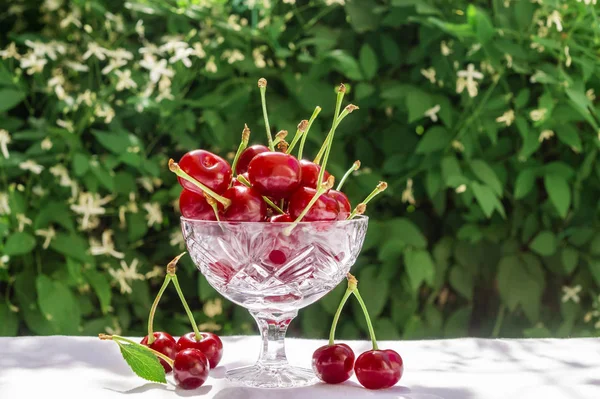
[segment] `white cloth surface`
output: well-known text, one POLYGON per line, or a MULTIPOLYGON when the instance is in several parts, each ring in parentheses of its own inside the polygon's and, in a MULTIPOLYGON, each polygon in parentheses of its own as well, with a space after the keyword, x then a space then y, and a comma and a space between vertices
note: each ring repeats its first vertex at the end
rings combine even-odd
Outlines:
MULTIPOLYGON (((397 386, 381 391, 369 391, 358 385, 355 377, 341 385, 318 384, 310 387, 279 390, 256 389, 233 385, 224 378, 225 369, 253 364, 258 355, 260 340, 258 336, 240 337, 224 337, 224 356, 219 366, 212 371, 204 386, 192 391, 178 390, 171 375, 167 385, 150 383, 134 375, 122 358, 115 343, 92 337, 53 337, 32 337, 0 338, 0 399, 41 398, 79 399, 106 398, 171 398, 192 396, 206 398, 228 399, 279 398, 291 399, 302 398, 337 398, 462 399, 600 399, 600 339, 574 339, 506 340, 466 339, 419 341, 381 341, 380 348, 394 349, 400 353, 405 363, 405 373, 397 386)), ((289 361, 294 365, 310 367, 312 352, 327 341, 321 340, 286 339, 286 348, 289 361)), ((357 355, 370 348, 370 341, 344 341, 352 347, 357 355)))

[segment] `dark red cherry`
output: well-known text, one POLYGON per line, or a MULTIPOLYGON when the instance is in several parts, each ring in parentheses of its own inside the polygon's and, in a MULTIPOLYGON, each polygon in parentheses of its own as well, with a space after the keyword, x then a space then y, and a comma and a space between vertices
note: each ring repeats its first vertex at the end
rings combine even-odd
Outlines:
POLYGON ((237 175, 246 173, 248 171, 248 167, 253 158, 260 153, 269 152, 268 146, 260 145, 253 145, 248 147, 241 153, 236 166, 236 171, 237 175))
MULTIPOLYGON (((233 186, 223 193, 223 197, 224 197, 232 201, 230 205, 227 209, 220 211, 220 218, 225 221, 236 221, 259 222, 265 219, 267 212, 266 205, 261 195, 255 189, 245 186, 233 186)), ((220 202, 218 206, 222 209, 220 202)))
MULTIPOLYGON (((153 335, 155 339, 152 344, 148 345, 148 338, 147 334, 141 341, 141 344, 157 351, 163 354, 172 359, 174 359, 176 354, 176 342, 174 338, 169 334, 165 332, 154 332, 153 335)), ((172 370, 171 366, 163 360, 159 358, 160 362, 167 373, 172 370)))
POLYGON ((351 211, 351 205, 349 200, 347 196, 343 192, 332 189, 330 189, 325 195, 336 200, 338 204, 340 210, 338 216, 338 220, 344 220, 350 215, 351 211))
POLYGON ((272 216, 269 220, 269 221, 274 223, 279 222, 283 222, 290 223, 294 221, 290 216, 289 214, 285 213, 283 214, 279 214, 272 216))
MULTIPOLYGON (((324 194, 323 193, 317 200, 303 218, 302 221, 310 222, 313 221, 332 221, 338 219, 339 207, 338 202, 334 199, 324 194)), ((308 187, 301 187, 294 192, 290 199, 288 209, 291 217, 294 220, 299 216, 309 203, 316 193, 316 190, 308 187)))
POLYGON ((326 345, 319 348, 313 353, 312 360, 312 367, 318 378, 327 383, 332 384, 337 384, 348 380, 353 374, 355 355, 351 348, 345 344, 335 344, 333 345, 326 345))
POLYGON ((250 163, 248 170, 249 179, 253 187, 261 194, 273 198, 277 200, 288 197, 299 187, 301 180, 301 169, 299 161, 291 155, 279 152, 265 152, 255 156, 250 163))
MULTIPOLYGON (((318 178, 319 172, 320 174, 321 167, 313 162, 304 159, 300 161, 302 178, 301 185, 307 187, 316 189, 318 178)), ((323 181, 327 181, 327 180, 330 175, 327 171, 325 171, 323 181)))
POLYGON ((195 389, 203 385, 209 374, 209 363, 206 356, 198 349, 189 348, 178 352, 175 357, 173 367, 175 380, 180 387, 187 390, 191 389, 195 389))
POLYGON ((392 350, 371 350, 361 354, 356 360, 354 369, 358 380, 365 388, 372 389, 379 389, 388 388, 396 384, 402 376, 404 370, 403 361, 400 355, 396 352, 392 350))
POLYGON ((178 352, 190 348, 197 349, 201 351, 207 358, 211 368, 215 368, 221 359, 223 354, 223 344, 219 337, 215 334, 207 332, 201 332, 201 340, 196 342, 196 337, 193 331, 182 336, 178 339, 176 348, 178 352))
MULTIPOLYGON (((179 162, 180 168, 194 178, 214 191, 218 194, 222 194, 229 186, 232 176, 232 171, 228 162, 222 158, 208 151, 199 149, 191 151, 183 155, 179 162)), ((184 188, 202 195, 202 190, 188 181, 178 177, 179 182, 184 188)))
POLYGON ((182 215, 187 218, 205 220, 217 220, 213 209, 207 202, 203 194, 198 194, 189 190, 183 189, 179 198, 179 207, 182 215))

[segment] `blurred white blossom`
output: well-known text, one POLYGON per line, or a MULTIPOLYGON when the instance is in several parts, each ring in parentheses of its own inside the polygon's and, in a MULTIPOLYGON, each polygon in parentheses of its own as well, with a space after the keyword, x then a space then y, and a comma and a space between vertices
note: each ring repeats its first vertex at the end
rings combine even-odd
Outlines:
POLYGON ((162 76, 166 76, 170 78, 174 76, 174 71, 169 67, 167 67, 167 59, 162 59, 158 62, 155 56, 148 54, 144 54, 144 59, 139 62, 140 66, 150 71, 150 81, 154 83, 158 82, 162 76))
POLYGON ((510 126, 514 121, 515 119, 515 115, 514 110, 511 109, 505 112, 500 116, 496 118, 496 122, 500 123, 504 123, 506 126, 510 126))
POLYGON ((582 289, 581 285, 577 285, 573 287, 565 286, 562 287, 563 294, 562 298, 562 302, 565 303, 571 301, 575 303, 579 303, 580 301, 579 293, 582 289))
POLYGON ((42 149, 42 150, 46 151, 51 149, 53 145, 53 144, 50 138, 48 137, 46 137, 41 143, 40 145, 42 149))
POLYGON ((437 122, 438 121, 438 117, 437 115, 441 108, 442 107, 438 104, 433 107, 425 111, 424 115, 430 118, 433 122, 437 122))
POLYGON ((43 171, 44 167, 41 165, 32 160, 29 160, 22 162, 19 164, 19 168, 23 170, 29 171, 35 174, 39 174, 43 171))
POLYGON ((100 46, 96 43, 94 42, 90 42, 89 44, 88 42, 88 47, 87 51, 83 54, 82 59, 86 60, 92 56, 96 57, 99 60, 104 60, 106 59, 106 55, 107 49, 104 48, 100 46))
POLYGON ((536 109, 531 111, 530 113, 530 117, 532 120, 533 121, 539 121, 545 118, 546 112, 547 114, 547 110, 546 108, 542 108, 540 109, 536 109))
POLYGON ((8 149, 8 144, 12 143, 11 142, 11 137, 8 131, 4 129, 0 129, 0 151, 1 151, 4 158, 8 159, 10 156, 8 149))
POLYGON ((24 56, 20 60, 20 68, 25 69, 28 75, 32 75, 43 71, 45 65, 47 64, 47 60, 43 58, 39 58, 34 52, 30 51, 24 56))
POLYGON ((554 132, 551 130, 546 129, 548 130, 543 130, 540 134, 538 140, 540 142, 542 142, 551 138, 554 136, 554 132))
POLYGON ((81 228, 86 230, 89 226, 91 217, 105 214, 107 210, 103 207, 114 198, 112 196, 108 196, 101 198, 98 193, 82 192, 78 198, 78 202, 69 207, 76 213, 83 216, 81 222, 81 228))
POLYGON ((20 59, 20 55, 19 54, 15 43, 11 41, 8 45, 4 50, 0 50, 0 57, 3 59, 10 59, 8 58, 20 59))
POLYGON ((9 205, 9 198, 7 193, 5 192, 0 192, 0 215, 10 215, 11 213, 11 209, 9 205))
POLYGON ((124 91, 122 90, 137 88, 137 84, 131 77, 131 70, 127 69, 122 71, 120 70, 116 70, 115 73, 118 78, 117 83, 115 87, 117 91, 124 91))
POLYGON ((156 224, 162 224, 163 218, 162 212, 160 208, 160 204, 156 202, 151 203, 144 203, 143 206, 147 213, 146 217, 147 221, 147 225, 150 227, 156 224))
POLYGON ((32 220, 30 219, 25 215, 21 213, 20 213, 16 215, 16 218, 18 222, 18 231, 21 232, 23 231, 26 225, 32 225, 32 220))
POLYGON ((416 203, 414 196, 413 189, 413 181, 412 179, 408 179, 406 185, 406 187, 402 193, 401 201, 404 203, 408 203, 412 205, 416 203))
POLYGON ((211 56, 207 62, 205 66, 206 71, 210 73, 216 73, 217 71, 217 66, 214 60, 214 56, 211 56))
POLYGON ((46 229, 39 229, 35 231, 35 235, 39 236, 44 237, 43 249, 47 249, 49 246, 52 240, 56 237, 56 233, 55 229, 51 226, 50 226, 46 229))
POLYGON ((429 83, 435 84, 436 82, 436 72, 434 68, 432 67, 425 69, 421 69, 420 71, 423 76, 431 82, 429 83))
POLYGON ((66 121, 61 119, 57 119, 56 123, 58 126, 63 128, 72 133, 74 132, 74 125, 72 121, 66 121))
POLYGON ((484 75, 480 72, 475 69, 472 63, 467 65, 467 69, 456 72, 458 77, 456 84, 456 93, 462 93, 466 87, 468 93, 470 97, 475 97, 478 93, 478 84, 477 80, 483 79, 484 75))
POLYGON ((91 236, 89 240, 90 242, 90 253, 94 256, 104 255, 108 255, 118 259, 123 259, 125 254, 116 250, 114 244, 112 237, 113 231, 109 229, 103 231, 101 239, 101 243, 91 236))
POLYGON ((561 16, 559 12, 555 10, 548 16, 546 24, 547 27, 551 27, 553 24, 558 32, 562 32, 563 29, 561 16))

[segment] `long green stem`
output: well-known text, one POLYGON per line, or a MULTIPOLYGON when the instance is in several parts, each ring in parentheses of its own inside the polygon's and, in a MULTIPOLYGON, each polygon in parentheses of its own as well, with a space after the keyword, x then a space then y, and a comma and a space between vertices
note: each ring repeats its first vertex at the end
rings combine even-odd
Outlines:
POLYGON ((262 108, 268 142, 268 146, 271 151, 274 151, 274 146, 269 123, 266 105, 266 89, 267 83, 266 79, 262 78, 258 81, 258 84, 260 91, 262 108))
MULTIPOLYGON (((165 355, 149 347, 133 341, 124 337, 117 335, 111 335, 99 334, 100 340, 112 340, 121 346, 121 341, 133 345, 139 346, 145 349, 143 350, 148 350, 158 357, 166 362, 173 368, 174 360, 165 355)), ((150 342, 147 343, 150 344, 150 342)))
MULTIPOLYGON (((242 138, 234 158, 234 160, 232 164, 232 174, 235 175, 236 173, 236 168, 239 158, 241 154, 246 148, 249 140, 250 130, 246 124, 245 125, 242 134, 242 138)), ((233 181, 232 179, 232 183, 233 185, 233 181)))
POLYGON ((330 140, 330 137, 335 129, 336 124, 340 114, 341 104, 343 100, 345 93, 345 88, 342 90, 338 90, 336 101, 336 105, 331 129, 329 133, 323 143, 317 155, 314 160, 314 163, 319 164, 321 159, 330 140))
POLYGON ((169 169, 178 176, 194 185, 199 188, 205 193, 209 195, 221 203, 226 209, 232 202, 228 199, 219 195, 215 192, 191 176, 187 173, 172 159, 170 159, 168 165, 169 169))
POLYGON ((336 189, 338 191, 340 191, 344 184, 347 178, 355 171, 359 169, 361 164, 359 160, 358 160, 353 163, 353 165, 346 172, 343 176, 338 185, 336 189))
MULTIPOLYGON (((365 207, 376 195, 386 190, 388 186, 386 182, 380 182, 376 187, 360 204, 364 204, 365 207)), ((355 208, 352 213, 348 216, 347 220, 351 219, 357 215, 357 209, 355 208)))
MULTIPOLYGON (((284 214, 285 212, 266 196, 262 196, 263 200, 271 207, 279 213, 284 214)), ((251 183, 242 175, 237 175, 237 180, 243 184, 248 187, 251 187, 251 183)))
POLYGON ((192 313, 189 307, 178 282, 177 275, 172 275, 173 283, 183 305, 193 329, 195 334, 196 341, 200 341, 202 338, 192 313))
POLYGON ((290 154, 297 143, 301 137, 306 131, 306 129, 308 125, 308 120, 302 120, 298 125, 297 130, 293 138, 286 151, 286 154, 290 154))
POLYGON ((330 331, 329 340, 329 345, 333 345, 334 343, 334 339, 337 323, 338 321, 344 306, 347 300, 352 293, 354 289, 352 289, 348 287, 342 299, 334 316, 334 317, 330 331))
POLYGON ((372 343, 373 349, 374 350, 378 350, 378 347, 373 326, 372 325, 368 311, 364 302, 361 296, 360 295, 358 288, 356 288, 353 292, 353 293, 359 302, 364 314, 372 343))
POLYGON ((157 310, 159 302, 165 290, 171 281, 171 277, 167 274, 164 279, 164 281, 154 301, 150 310, 148 321, 148 344, 152 344, 155 339, 153 333, 153 322, 156 310, 157 310))
POLYGON ((316 107, 312 114, 307 127, 306 130, 302 136, 301 142, 300 143, 298 155, 298 159, 301 160, 302 158, 304 145, 305 145, 306 138, 313 123, 316 118, 321 111, 321 107, 320 106, 316 106, 316 107))

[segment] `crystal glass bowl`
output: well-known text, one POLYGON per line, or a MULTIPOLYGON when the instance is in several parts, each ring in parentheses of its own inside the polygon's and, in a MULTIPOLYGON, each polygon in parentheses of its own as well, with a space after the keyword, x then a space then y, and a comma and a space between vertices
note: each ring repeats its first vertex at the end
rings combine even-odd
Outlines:
POLYGON ((286 360, 284 340, 287 327, 300 309, 313 303, 329 292, 343 280, 360 252, 368 226, 368 217, 360 216, 350 220, 327 222, 302 222, 289 232, 290 223, 220 222, 181 218, 183 236, 192 259, 211 285, 222 295, 233 302, 248 309, 256 321, 263 339, 262 351, 256 364, 227 371, 226 375, 229 380, 254 387, 277 388, 304 386, 316 382, 316 378, 311 370, 290 366, 286 360))

